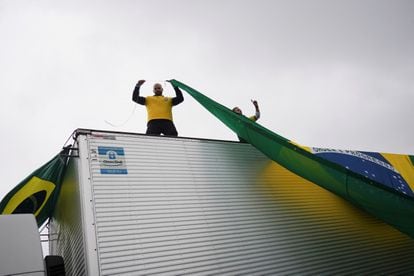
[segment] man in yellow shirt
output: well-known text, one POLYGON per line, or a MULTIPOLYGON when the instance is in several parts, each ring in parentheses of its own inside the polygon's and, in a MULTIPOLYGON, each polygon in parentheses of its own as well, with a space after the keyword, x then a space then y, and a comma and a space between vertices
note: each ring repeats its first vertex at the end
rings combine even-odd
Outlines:
MULTIPOLYGON (((257 121, 260 117, 260 110, 258 104, 259 103, 255 100, 251 100, 255 108, 255 115, 248 117, 249 119, 253 121, 257 121)), ((234 112, 238 114, 243 115, 242 111, 239 107, 235 107, 231 110, 234 112)))
POLYGON ((139 80, 135 87, 133 93, 132 100, 137 103, 146 106, 148 118, 147 121, 147 127, 146 134, 159 135, 163 134, 170 136, 177 136, 178 133, 173 122, 172 107, 179 104, 184 101, 183 95, 181 91, 178 87, 173 86, 173 87, 177 96, 173 98, 169 97, 165 97, 162 95, 163 91, 162 85, 158 83, 154 84, 153 89, 154 95, 145 97, 140 96, 140 88, 145 82, 145 80, 139 80))

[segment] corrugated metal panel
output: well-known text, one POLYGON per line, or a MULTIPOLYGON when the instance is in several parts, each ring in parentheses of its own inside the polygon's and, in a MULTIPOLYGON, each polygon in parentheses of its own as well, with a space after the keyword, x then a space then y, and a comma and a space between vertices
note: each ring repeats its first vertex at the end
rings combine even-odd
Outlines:
POLYGON ((51 220, 49 233, 50 237, 49 249, 51 255, 59 255, 63 257, 65 262, 65 268, 67 275, 86 275, 86 258, 84 248, 81 208, 78 173, 78 168, 75 168, 76 164, 76 160, 72 159, 70 162, 65 175, 65 179, 63 183, 55 211, 53 219, 51 220))
POLYGON ((275 274, 414 274, 414 244, 413 240, 376 219, 353 207, 343 200, 287 171, 269 160, 248 144, 216 141, 115 134, 89 135, 92 184, 98 246, 99 263, 101 275, 197 274, 252 275, 275 274), (98 153, 98 147, 122 148, 125 153, 127 174, 101 174, 102 158, 98 153))

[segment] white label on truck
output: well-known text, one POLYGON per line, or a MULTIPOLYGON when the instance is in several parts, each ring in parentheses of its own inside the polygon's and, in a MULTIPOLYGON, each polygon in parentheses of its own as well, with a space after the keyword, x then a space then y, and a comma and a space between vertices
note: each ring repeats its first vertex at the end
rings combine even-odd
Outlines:
POLYGON ((98 146, 98 154, 101 174, 128 174, 125 158, 124 148, 120 147, 98 146))

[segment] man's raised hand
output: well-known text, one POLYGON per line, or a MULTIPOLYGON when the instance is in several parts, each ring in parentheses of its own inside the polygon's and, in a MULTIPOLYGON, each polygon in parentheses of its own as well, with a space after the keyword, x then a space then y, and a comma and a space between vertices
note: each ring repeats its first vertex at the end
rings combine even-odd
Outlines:
POLYGON ((145 80, 139 80, 137 83, 138 86, 140 86, 145 83, 145 80))

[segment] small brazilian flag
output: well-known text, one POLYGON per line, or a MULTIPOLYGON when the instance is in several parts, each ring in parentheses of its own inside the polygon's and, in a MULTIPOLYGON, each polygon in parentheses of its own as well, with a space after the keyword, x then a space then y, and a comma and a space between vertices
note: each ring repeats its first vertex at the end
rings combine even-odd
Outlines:
POLYGON ((51 214, 53 210, 58 196, 66 165, 68 149, 65 148, 63 151, 23 180, 3 198, 0 204, 0 214, 14 214, 29 213, 35 215, 39 228, 51 214))

